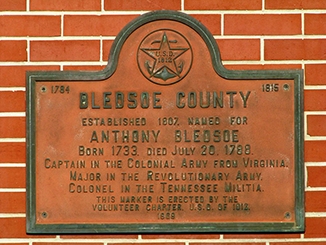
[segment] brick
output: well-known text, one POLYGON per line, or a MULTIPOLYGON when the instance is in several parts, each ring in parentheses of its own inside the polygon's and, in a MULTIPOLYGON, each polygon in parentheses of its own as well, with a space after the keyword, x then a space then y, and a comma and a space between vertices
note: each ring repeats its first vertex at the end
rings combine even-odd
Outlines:
POLYGON ((0 184, 0 188, 25 188, 25 177, 26 173, 25 168, 21 167, 1 167, 0 170, 0 177, 1 181, 0 184))
POLYGON ((97 71, 102 70, 106 67, 104 66, 63 66, 63 70, 80 71, 97 71))
POLYGON ((322 166, 308 166, 307 169, 307 173, 308 179, 307 186, 310 187, 326 187, 326 178, 325 178, 323 173, 325 173, 326 169, 326 167, 322 166))
POLYGON ((142 238, 145 239, 187 239, 185 240, 194 239, 219 239, 221 235, 217 234, 145 234, 147 235, 142 235, 142 238))
POLYGON ((306 64, 305 67, 305 84, 308 85, 326 85, 326 74, 325 72, 326 68, 326 64, 306 64))
POLYGON ((0 16, 0 36, 60 36, 61 32, 61 16, 0 16))
POLYGON ((5 40, 1 41, 0 42, 0 51, 1 49, 0 56, 0 61, 26 61, 27 59, 27 53, 26 48, 27 50, 27 45, 26 41, 22 41, 5 40))
POLYGON ((113 42, 112 40, 104 40, 103 43, 103 51, 102 58, 103 56, 103 61, 108 61, 109 57, 109 55, 113 42))
POLYGON ((326 243, 322 242, 316 242, 310 241, 308 242, 289 242, 291 243, 287 242, 279 242, 275 243, 277 242, 273 243, 275 242, 270 242, 270 245, 323 245, 326 243))
MULTIPOLYGON (((162 243, 158 243, 154 242, 156 243, 151 243, 150 244, 154 245, 154 244, 157 245, 183 245, 185 244, 181 242, 177 243, 168 243, 170 242, 164 243, 166 242, 162 243)), ((130 243, 109 243, 109 245, 130 245, 130 243)), ((150 245, 148 244, 150 243, 141 243, 137 243, 137 245, 150 245)))
POLYGON ((326 141, 305 141, 304 145, 305 147, 305 161, 312 162, 319 162, 326 161, 325 146, 326 148, 326 141))
POLYGON ((326 90, 305 90, 304 93, 304 110, 307 111, 322 111, 326 110, 326 90))
POLYGON ((25 199, 26 193, 24 192, 12 192, 14 193, 6 192, 0 192, 0 213, 24 213, 26 212, 25 208, 26 204, 26 197, 25 199))
POLYGON ((326 192, 320 191, 307 191, 305 195, 305 200, 306 212, 326 212, 326 204, 325 206, 326 200, 326 192))
POLYGON ((24 218, 0 218, 0 228, 1 226, 0 233, 0 238, 50 238, 55 238, 55 235, 27 235, 25 229, 26 231, 26 219, 24 218))
POLYGON ((0 0, 0 11, 25 11, 26 9, 26 0, 9 0, 11 1, 5 0, 0 0))
POLYGON ((300 234, 293 234, 290 233, 286 234, 224 234, 224 239, 279 239, 296 238, 300 238, 300 234))
POLYGON ((281 40, 265 40, 265 59, 268 60, 303 60, 301 59, 308 60, 322 60, 326 59, 326 39, 308 39, 304 40, 298 39, 283 39, 281 40))
POLYGON ((323 0, 286 0, 288 1, 280 0, 265 0, 265 9, 326 9, 326 2, 323 0))
POLYGON ((23 117, 0 117, 0 138, 24 138, 25 136, 25 118, 23 117))
POLYGON ((104 0, 104 10, 109 11, 148 11, 165 9, 166 10, 181 10, 181 5, 180 0, 159 1, 137 0, 122 1, 110 0, 104 0))
POLYGON ((307 134, 310 136, 326 136, 326 115, 308 115, 307 118, 307 134))
POLYGON ((60 238, 63 239, 137 239, 139 235, 135 234, 77 234, 75 235, 60 235, 60 238))
POLYGON ((61 66, 0 66, 0 82, 1 80, 0 86, 9 87, 13 86, 14 87, 18 87, 25 86, 26 82, 26 71, 48 70, 59 70, 61 66))
POLYGON ((216 0, 212 1, 204 0, 185 0, 184 3, 184 9, 187 10, 258 10, 262 9, 262 2, 259 0, 245 0, 247 1, 239 0, 226 1, 224 0, 216 0))
POLYGON ((29 243, 1 243, 1 245, 29 245, 29 243))
POLYGON ((326 34, 326 24, 325 26, 326 18, 326 14, 305 14, 304 18, 305 20, 304 33, 309 35, 310 34, 318 35, 322 35, 326 34))
POLYGON ((25 147, 25 143, 0 143, 0 151, 1 155, 0 159, 0 163, 23 163, 26 161, 25 156, 26 152, 25 147))
POLYGON ((99 61, 100 46, 100 42, 91 40, 72 40, 74 41, 68 40, 70 41, 32 41, 30 44, 31 54, 31 60, 34 61, 99 61))
MULTIPOLYGON (((215 242, 213 243, 209 243, 209 245, 241 245, 239 244, 244 245, 265 245, 265 243, 256 243, 258 242, 250 243, 246 243, 248 242, 242 243, 227 243, 221 242, 223 243, 215 242)), ((207 245, 207 243, 194 243, 190 242, 189 245, 207 245)))
POLYGON ((62 0, 58 0, 54 1, 48 0, 30 0, 30 10, 35 11, 97 11, 101 10, 101 0, 91 0, 93 1, 85 0, 68 0, 70 1, 62 0))
POLYGON ((224 33, 227 35, 290 35, 301 34, 301 14, 226 14, 224 17, 224 33))
POLYGON ((219 47, 221 55, 222 61, 227 60, 259 60, 260 58, 260 44, 259 40, 255 39, 220 39, 222 40, 217 40, 217 43, 219 47))
POLYGON ((268 64, 260 65, 262 64, 256 65, 246 65, 240 64, 242 65, 226 65, 224 66, 228 69, 241 70, 282 70, 287 69, 285 70, 294 69, 301 69, 301 65, 299 64, 268 64))
POLYGON ((34 242, 33 245, 46 245, 44 244, 49 245, 102 245, 105 243, 96 243, 92 242, 78 243, 71 242, 67 243, 53 243, 45 242, 47 243, 38 242, 34 242))
POLYGON ((221 34, 221 15, 215 14, 207 14, 203 15, 199 14, 195 14, 191 16, 193 17, 201 22, 213 35, 217 35, 221 34))
POLYGON ((122 28, 132 20, 138 16, 136 15, 104 15, 100 16, 88 15, 85 16, 81 15, 66 15, 64 18, 64 35, 71 36, 104 36, 117 35, 122 29, 122 28))
POLYGON ((21 91, 17 91, 13 92, 9 91, 2 91, 4 92, 0 92, 1 103, 0 104, 0 112, 21 112, 25 111, 25 92, 21 91))
POLYGON ((306 218, 306 230, 304 236, 306 238, 317 238, 326 237, 325 226, 326 228, 326 217, 317 217, 319 218, 313 217, 308 217, 310 218, 306 218))

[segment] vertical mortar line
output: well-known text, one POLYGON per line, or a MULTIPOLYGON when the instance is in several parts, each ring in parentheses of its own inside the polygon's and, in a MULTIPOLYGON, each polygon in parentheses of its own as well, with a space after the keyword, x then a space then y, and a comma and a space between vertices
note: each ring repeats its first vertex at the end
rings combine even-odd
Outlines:
POLYGON ((305 191, 308 187, 308 173, 306 163, 304 168, 305 170, 304 178, 305 184, 305 191))
POLYGON ((220 240, 223 240, 224 238, 224 234, 220 234, 220 240))
POLYGON ((265 9, 265 0, 262 0, 262 11, 266 10, 265 9))
POLYGON ((28 36, 26 40, 27 44, 26 48, 27 56, 27 62, 30 62, 30 40, 28 36))
POLYGON ((61 71, 65 70, 63 69, 64 65, 62 64, 60 64, 60 71, 61 71))
POLYGON ((31 0, 26 0, 26 11, 29 12, 30 10, 30 5, 29 1, 31 0))
POLYGON ((302 10, 301 15, 301 33, 304 38, 305 32, 305 27, 304 23, 305 19, 304 16, 304 12, 302 10))
POLYGON ((264 37, 261 36, 260 39, 260 60, 262 64, 265 64, 264 51, 264 39, 265 41, 264 37))
POLYGON ((221 13, 221 28, 220 26, 221 30, 221 36, 224 36, 224 13, 221 13))
POLYGON ((101 0, 101 12, 104 12, 104 0, 101 0))
POLYGON ((304 239, 304 233, 303 233, 301 234, 300 235, 300 239, 304 239))
POLYGON ((64 15, 62 12, 61 17, 61 33, 60 34, 62 38, 64 35, 64 15))
POLYGON ((137 237, 138 240, 142 240, 142 235, 138 235, 138 239, 137 237))
POLYGON ((181 0, 181 11, 185 12, 183 11, 185 11, 184 6, 184 0, 181 0))
POLYGON ((305 140, 308 136, 307 129, 307 118, 308 116, 305 112, 304 114, 304 138, 305 140))
POLYGON ((103 62, 103 37, 101 34, 100 39, 100 56, 99 59, 100 57, 100 62, 103 62))

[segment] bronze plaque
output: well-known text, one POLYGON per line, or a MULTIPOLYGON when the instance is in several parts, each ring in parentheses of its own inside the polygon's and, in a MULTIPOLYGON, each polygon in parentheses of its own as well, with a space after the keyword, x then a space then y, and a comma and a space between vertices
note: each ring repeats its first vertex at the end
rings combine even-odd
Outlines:
POLYGON ((27 168, 27 232, 31 233, 182 232, 295 232, 304 230, 304 207, 302 91, 303 78, 301 70, 263 71, 238 71, 228 70, 223 67, 217 45, 213 37, 199 22, 184 14, 170 11, 159 11, 141 16, 125 27, 117 37, 112 48, 107 67, 100 72, 30 72, 27 77, 28 157, 27 168))

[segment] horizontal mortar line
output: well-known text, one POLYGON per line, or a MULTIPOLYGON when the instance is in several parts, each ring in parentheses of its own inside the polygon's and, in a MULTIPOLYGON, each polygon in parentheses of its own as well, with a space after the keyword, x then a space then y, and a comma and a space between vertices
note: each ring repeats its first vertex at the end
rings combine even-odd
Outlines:
MULTIPOLYGON (((254 239, 246 239, 236 240, 231 238, 229 239, 181 239, 183 238, 177 239, 139 239, 113 238, 109 239, 110 238, 105 239, 98 239, 102 242, 109 242, 114 241, 114 243, 121 243, 132 242, 136 244, 141 243, 147 244, 163 243, 184 242, 184 243, 188 242, 189 244, 194 243, 227 243, 238 244, 247 243, 252 243, 254 239)), ((285 238, 287 239, 281 238, 254 238, 255 243, 270 242, 285 242, 283 241, 290 242, 301 242, 304 240, 301 238, 285 238)), ((85 238, 85 239, 64 238, 60 238, 60 240, 54 240, 60 242, 83 242, 91 240, 97 241, 97 239, 90 239, 85 238)), ((326 238, 305 238, 304 241, 326 241, 326 238)), ((51 240, 49 237, 44 239, 37 239, 41 242, 46 242, 44 241, 50 242, 51 240)), ((0 241, 1 243, 1 238, 0 241)))
POLYGON ((326 141, 326 136, 313 136, 305 135, 305 141, 326 141))
POLYGON ((326 162, 305 162, 305 165, 308 166, 326 166, 326 162))
POLYGON ((83 15, 87 16, 92 15, 100 16, 119 15, 125 16, 128 15, 141 15, 151 11, 27 11, 29 12, 23 11, 20 12, 16 11, 4 11, 6 12, 1 12, 0 16, 6 16, 10 15, 11 16, 34 16, 32 15, 39 16, 51 16, 72 15, 83 15))
POLYGON ((306 212, 305 215, 305 217, 326 217, 326 212, 306 212))
MULTIPOLYGON (((144 240, 140 240, 136 238, 129 238, 131 239, 125 238, 59 238, 58 239, 59 235, 57 235, 53 238, 0 238, 0 244, 4 243, 7 244, 8 242, 13 243, 30 243, 31 244, 35 242, 38 242, 46 244, 47 243, 84 243, 86 242, 92 244, 95 242, 104 244, 108 243, 108 245, 110 245, 113 240, 115 244, 124 243, 134 244, 141 243, 155 244, 159 240, 159 244, 160 243, 164 242, 168 244, 175 241, 175 239, 149 239, 144 240)), ((180 240, 179 238, 178 242, 183 242, 181 241, 187 242, 184 240, 180 240)), ((78 234, 74 235, 78 237, 78 234)), ((211 241, 213 240, 208 240, 211 241)))
POLYGON ((326 111, 306 111, 305 110, 304 115, 326 115, 326 111))
MULTIPOLYGON (((112 11, 108 10, 78 11, 73 10, 71 11, 55 11, 5 11, 1 12, 0 16, 15 15, 25 16, 34 15, 50 16, 65 15, 100 15, 98 16, 105 15, 141 15, 152 11, 146 11, 138 10, 140 11, 130 10, 132 11, 124 10, 118 10, 112 11)), ((246 10, 248 9, 240 10, 190 10, 187 9, 183 10, 178 10, 178 12, 189 14, 189 15, 194 14, 202 15, 209 14, 276 14, 274 15, 281 14, 300 14, 302 13, 307 14, 311 13, 312 14, 321 14, 326 13, 326 10, 322 9, 292 9, 294 10, 288 9, 270 9, 246 10)))
POLYGON ((301 40, 302 39, 322 39, 322 40, 326 38, 326 35, 308 35, 296 34, 290 35, 286 34, 284 35, 280 34, 270 35, 253 35, 249 34, 235 35, 230 35, 232 34, 225 35, 225 33, 222 37, 222 35, 213 35, 214 38, 218 40, 219 39, 259 39, 261 38, 265 40, 271 40, 278 39, 282 40, 284 39, 288 40, 295 39, 301 40))
POLYGON ((304 88, 304 90, 326 90, 326 85, 305 85, 304 88))
POLYGON ((273 14, 277 15, 286 14, 302 14, 300 13, 308 14, 312 13, 313 14, 321 14, 326 13, 326 10, 316 9, 305 9, 307 10, 301 9, 288 10, 282 9, 265 9, 263 10, 186 10, 182 11, 183 13, 190 14, 196 14, 200 15, 211 14, 226 14, 224 15, 231 14, 239 14, 243 15, 256 14, 273 14))
POLYGON ((26 163, 0 163, 0 168, 2 167, 9 168, 7 167, 11 168, 22 167, 26 167, 26 163))
POLYGON ((7 92, 7 91, 11 92, 22 91, 26 91, 26 88, 24 87, 0 87, 0 92, 7 92))
POLYGON ((0 40, 19 41, 25 40, 32 41, 67 41, 71 40, 76 41, 81 40, 86 41, 91 40, 89 41, 97 40, 95 41, 106 40, 114 40, 116 36, 100 36, 102 35, 97 36, 89 35, 90 36, 85 35, 83 36, 43 36, 41 37, 37 36, 33 37, 19 36, 12 36, 0 37, 0 40))
POLYGON ((0 117, 25 117, 26 115, 26 113, 24 112, 0 112, 0 117))
POLYGON ((74 66, 83 65, 91 66, 92 65, 105 65, 109 62, 107 61, 64 61, 31 61, 29 62, 0 62, 0 66, 57 66, 64 65, 68 66, 70 65, 74 66))
POLYGON ((26 142, 26 138, 0 138, 0 143, 22 143, 26 142))
POLYGON ((307 187, 306 186, 305 191, 309 192, 308 191, 310 192, 317 191, 326 191, 326 187, 307 187))
POLYGON ((270 65, 287 64, 292 65, 311 64, 315 65, 320 64, 326 64, 326 60, 263 60, 265 61, 258 60, 244 61, 240 60, 226 61, 223 60, 223 54, 221 51, 222 57, 222 63, 231 63, 229 62, 240 64, 249 64, 256 63, 270 65))
POLYGON ((16 192, 14 193, 19 192, 26 192, 26 188, 0 188, 0 192, 16 192))
POLYGON ((26 217, 26 214, 24 213, 0 213, 0 218, 19 218, 26 217))
MULTIPOLYGON (((160 243, 182 242, 191 244, 192 243, 226 243, 224 244, 231 243, 239 244, 246 243, 252 243, 253 239, 244 239, 238 240, 232 239, 223 239, 225 240, 217 239, 142 239, 144 240, 131 238, 132 239, 124 238, 76 238, 58 238, 58 235, 53 238, 0 238, 0 244, 5 243, 25 243, 40 242, 47 243, 45 242, 52 243, 69 243, 74 242, 78 243, 93 242, 101 241, 101 243, 106 243, 110 244, 113 241, 118 244, 121 243, 147 243, 151 244, 160 243)), ((258 243, 275 242, 304 242, 325 242, 326 238, 268 238, 263 239, 254 239, 254 241, 258 243)))
POLYGON ((300 60, 283 60, 273 61, 269 61, 263 60, 265 61, 257 60, 240 60, 236 61, 228 60, 227 61, 223 60, 223 52, 221 52, 222 59, 222 63, 225 65, 270 65, 287 64, 300 64, 303 62, 300 60))
MULTIPOLYGON (((152 244, 153 243, 152 239, 148 239, 144 240, 137 238, 129 238, 131 239, 125 238, 60 238, 58 234, 55 239, 56 242, 65 243, 78 242, 76 243, 88 241, 87 242, 93 241, 92 242, 96 241, 100 241, 105 243, 114 241, 114 243, 130 243, 134 244, 141 243, 148 243, 152 244)), ((172 242, 176 240, 177 239, 166 239, 166 243, 167 242, 172 242)), ((156 240, 160 240, 161 243, 164 239, 155 239, 154 244, 156 243, 156 240)), ((44 242, 45 239, 40 239, 39 238, 40 242, 44 242)), ((49 237, 46 241, 50 241, 49 237)), ((0 240, 1 242, 1 238, 0 240)))

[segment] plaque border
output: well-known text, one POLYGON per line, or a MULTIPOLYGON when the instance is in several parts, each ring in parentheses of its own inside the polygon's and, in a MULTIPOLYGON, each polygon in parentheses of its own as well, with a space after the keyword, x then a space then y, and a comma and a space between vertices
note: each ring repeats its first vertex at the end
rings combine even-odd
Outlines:
POLYGON ((26 72, 26 152, 27 156, 26 163, 26 232, 30 234, 56 234, 89 233, 175 233, 220 232, 227 233, 231 232, 236 233, 255 233, 262 232, 266 233, 289 232, 303 232, 305 228, 304 195, 304 127, 303 104, 303 70, 230 70, 225 68, 222 63, 218 46, 215 39, 205 26, 191 16, 180 12, 167 10, 160 10, 147 13, 135 19, 124 27, 117 36, 111 48, 107 65, 102 71, 36 71, 26 72), (120 51, 124 43, 131 33, 144 24, 161 20, 170 20, 179 22, 188 26, 193 29, 199 34, 206 44, 211 56, 212 63, 215 71, 222 77, 229 80, 294 80, 294 100, 295 106, 294 110, 295 128, 295 168, 294 172, 295 178, 295 207, 294 209, 296 218, 295 222, 226 222, 214 223, 210 222, 196 223, 169 223, 117 224, 36 224, 36 195, 35 156, 36 152, 35 137, 36 130, 35 121, 35 84, 39 81, 98 81, 107 79, 115 72, 118 62, 120 51))

